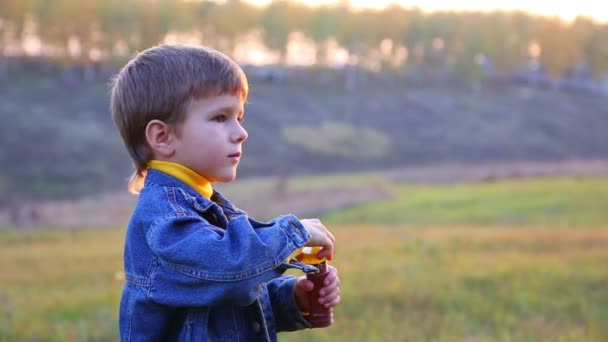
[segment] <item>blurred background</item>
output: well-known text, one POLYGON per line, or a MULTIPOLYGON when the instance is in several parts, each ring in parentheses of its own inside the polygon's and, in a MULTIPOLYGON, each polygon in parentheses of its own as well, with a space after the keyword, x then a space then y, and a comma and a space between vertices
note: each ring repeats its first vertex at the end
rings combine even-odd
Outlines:
POLYGON ((342 301, 333 328, 280 335, 281 340, 374 341, 433 340, 546 340, 599 341, 608 339, 608 151, 608 10, 598 1, 334 1, 4 0, 0 1, 0 331, 0 340, 104 341, 117 339, 117 308, 124 277, 121 260, 125 226, 137 197, 126 192, 131 163, 111 120, 109 110, 109 81, 135 53, 161 43, 201 44, 215 48, 234 58, 248 74, 250 89, 245 125, 249 133, 237 181, 216 187, 254 217, 265 220, 284 213, 320 217, 338 236, 336 261, 343 282, 342 301))

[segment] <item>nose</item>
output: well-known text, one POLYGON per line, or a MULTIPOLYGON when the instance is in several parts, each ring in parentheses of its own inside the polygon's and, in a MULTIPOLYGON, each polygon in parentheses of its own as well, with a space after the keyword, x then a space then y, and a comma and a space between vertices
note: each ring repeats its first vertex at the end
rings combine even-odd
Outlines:
POLYGON ((244 127, 239 123, 236 125, 236 129, 233 136, 233 141, 236 143, 243 143, 248 138, 248 134, 244 127))

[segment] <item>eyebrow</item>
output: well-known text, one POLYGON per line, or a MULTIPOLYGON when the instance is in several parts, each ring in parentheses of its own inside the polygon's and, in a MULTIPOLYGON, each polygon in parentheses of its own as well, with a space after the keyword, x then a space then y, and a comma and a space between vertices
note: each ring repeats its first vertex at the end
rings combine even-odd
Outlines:
POLYGON ((226 106, 218 108, 212 112, 215 112, 213 113, 228 112, 232 112, 236 111, 238 115, 244 115, 244 110, 243 110, 240 108, 232 106, 226 106))

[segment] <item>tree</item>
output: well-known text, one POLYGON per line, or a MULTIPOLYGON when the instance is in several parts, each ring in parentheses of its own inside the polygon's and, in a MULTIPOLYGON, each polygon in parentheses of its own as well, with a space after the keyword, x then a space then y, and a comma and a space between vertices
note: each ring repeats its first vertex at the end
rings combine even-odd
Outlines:
POLYGON ((306 16, 307 20, 303 26, 303 30, 304 34, 312 38, 316 44, 317 48, 317 63, 323 63, 327 58, 327 54, 326 43, 333 38, 336 38, 336 33, 338 29, 337 21, 340 14, 336 6, 322 6, 314 10, 309 9, 306 16))
POLYGON ((577 43, 578 47, 581 52, 583 60, 588 64, 593 74, 598 76, 605 72, 608 72, 608 24, 603 27, 597 27, 591 19, 583 17, 577 17, 572 24, 570 29, 571 33, 569 39, 573 40, 577 43))
POLYGON ((209 37, 215 35, 221 38, 221 43, 215 36, 213 44, 220 45, 217 47, 231 55, 239 37, 257 28, 259 24, 261 14, 261 10, 257 7, 239 0, 230 0, 221 5, 206 3, 202 4, 200 21, 204 23, 204 32, 207 32, 209 37))
POLYGON ((569 39, 570 35, 565 24, 561 21, 557 19, 550 19, 544 18, 538 20, 538 24, 536 30, 536 36, 541 48, 540 63, 546 70, 551 80, 555 81, 562 77, 567 69, 574 65, 580 60, 582 56, 581 52, 578 48, 576 41, 569 39))
POLYGON ((286 59, 289 34, 296 30, 303 30, 305 25, 306 20, 299 15, 307 10, 302 5, 289 1, 281 0, 279 1, 273 1, 264 11, 261 18, 261 25, 264 32, 264 41, 269 48, 279 52, 280 62, 284 63, 286 59))
MULTIPOLYGON (((2 20, 2 24, 0 27, 0 32, 8 32, 8 30, 13 30, 13 36, 16 37, 20 36, 25 16, 31 9, 32 5, 31 1, 23 0, 24 1, 16 0, 4 0, 0 2, 0 19, 2 20)), ((3 46, 7 46, 4 43, 3 46)))

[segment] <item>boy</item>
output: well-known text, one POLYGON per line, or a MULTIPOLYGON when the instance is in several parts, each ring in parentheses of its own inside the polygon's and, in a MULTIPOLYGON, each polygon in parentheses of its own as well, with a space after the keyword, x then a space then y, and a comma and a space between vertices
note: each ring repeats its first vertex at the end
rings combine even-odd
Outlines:
MULTIPOLYGON (((212 188, 213 182, 230 182, 235 178, 243 143, 249 135, 241 125, 248 91, 246 76, 236 63, 221 53, 208 48, 180 45, 162 45, 143 51, 123 68, 112 83, 111 114, 136 168, 129 187, 140 195, 127 229, 124 255, 126 280, 120 304, 120 336, 124 341, 276 341, 276 333, 312 327, 304 316, 308 308, 307 295, 314 285, 303 277, 281 276, 289 266, 311 271, 313 267, 289 259, 304 246, 322 246, 318 256, 332 258, 334 237, 317 219, 300 220, 292 215, 285 215, 265 223, 254 221, 212 188)), ((332 267, 318 299, 326 308, 332 308, 340 302, 338 272, 332 267)))

